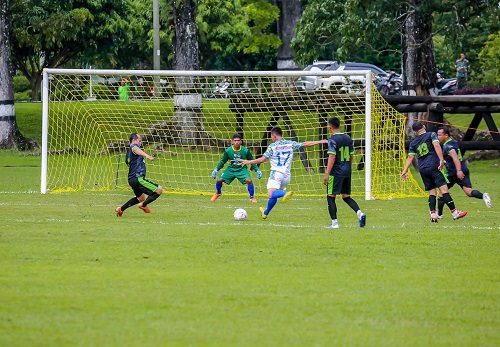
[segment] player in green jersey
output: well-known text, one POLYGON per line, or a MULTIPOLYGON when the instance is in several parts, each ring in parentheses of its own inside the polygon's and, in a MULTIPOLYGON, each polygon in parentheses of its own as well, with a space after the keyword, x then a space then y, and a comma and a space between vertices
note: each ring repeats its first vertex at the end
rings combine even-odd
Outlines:
MULTIPOLYGON (((230 184, 235 178, 239 180, 241 184, 246 184, 249 192, 250 202, 255 203, 257 202, 254 196, 255 188, 254 190, 254 185, 246 165, 242 165, 239 160, 243 159, 252 160, 253 156, 248 148, 242 145, 242 138, 240 134, 235 134, 232 138, 232 145, 225 149, 223 156, 212 173, 212 178, 215 179, 219 170, 223 168, 226 162, 230 160, 230 164, 224 171, 216 181, 215 187, 217 192, 212 196, 211 201, 214 202, 222 195, 222 187, 223 183, 230 184)), ((262 176, 261 172, 256 164, 252 164, 251 169, 255 171, 258 179, 261 179, 262 176)))

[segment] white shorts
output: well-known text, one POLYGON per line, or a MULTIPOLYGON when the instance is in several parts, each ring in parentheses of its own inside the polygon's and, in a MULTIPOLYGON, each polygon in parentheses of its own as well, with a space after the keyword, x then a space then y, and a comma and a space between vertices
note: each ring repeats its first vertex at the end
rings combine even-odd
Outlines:
POLYGON ((267 184, 267 189, 272 189, 270 188, 285 190, 287 185, 289 184, 291 177, 292 176, 276 171, 271 171, 267 184))

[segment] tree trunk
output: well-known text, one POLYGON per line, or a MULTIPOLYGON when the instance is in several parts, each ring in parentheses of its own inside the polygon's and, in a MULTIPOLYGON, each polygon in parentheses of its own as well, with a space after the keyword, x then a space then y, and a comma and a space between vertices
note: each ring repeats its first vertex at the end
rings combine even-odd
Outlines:
POLYGON ((275 4, 280 10, 280 14, 277 31, 282 43, 278 49, 278 57, 277 66, 278 70, 298 70, 298 64, 293 59, 293 52, 290 45, 291 41, 293 38, 295 27, 302 14, 301 0, 275 0, 275 4))
POLYGON ((0 148, 29 149, 39 148, 34 140, 25 138, 19 131, 16 121, 14 103, 13 67, 12 65, 10 44, 11 40, 12 21, 10 1, 1 0, 0 3, 0 148))
MULTIPOLYGON (((407 2, 409 7, 407 11, 408 14, 403 23, 402 46, 402 53, 403 78, 404 88, 409 96, 425 96, 430 95, 429 90, 435 79, 436 70, 433 47, 432 34, 432 17, 418 12, 418 8, 423 0, 410 0, 407 2)), ((428 117, 422 114, 409 114, 409 121, 407 129, 411 129, 411 125, 414 120, 428 117)))

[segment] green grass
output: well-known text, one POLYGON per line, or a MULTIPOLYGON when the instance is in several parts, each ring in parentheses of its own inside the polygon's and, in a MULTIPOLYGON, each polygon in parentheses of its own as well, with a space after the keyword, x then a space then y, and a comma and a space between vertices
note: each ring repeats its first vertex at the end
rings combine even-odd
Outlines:
MULTIPOLYGON (((325 199, 300 197, 300 192, 287 204, 278 204, 266 221, 260 219, 258 207, 249 203, 245 196, 224 196, 216 203, 210 203, 210 195, 189 196, 166 193, 151 205, 152 213, 148 215, 134 207, 126 211, 123 218, 117 218, 112 210, 132 196, 129 191, 39 195, 40 157, 20 156, 17 152, 0 152, 0 216, 0 346, 498 346, 500 342, 500 188, 500 161, 475 162, 471 165, 472 179, 476 189, 490 192, 494 206, 488 210, 481 200, 467 198, 456 188, 451 190, 458 207, 470 211, 466 218, 454 222, 448 212, 439 224, 429 223, 426 198, 383 201, 358 201, 368 216, 367 228, 359 229, 354 213, 338 198, 340 229, 333 231, 323 228, 329 223, 325 199), (237 222, 232 219, 234 208, 244 207, 250 213, 247 221, 237 222)), ((259 196, 259 206, 267 200, 259 196)))

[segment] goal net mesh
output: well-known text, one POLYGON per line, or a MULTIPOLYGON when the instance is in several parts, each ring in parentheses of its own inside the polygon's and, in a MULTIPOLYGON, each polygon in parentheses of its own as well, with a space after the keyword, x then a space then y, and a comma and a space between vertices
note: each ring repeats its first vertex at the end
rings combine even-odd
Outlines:
MULTIPOLYGON (((256 158, 261 156, 270 143, 270 129, 275 126, 282 127, 284 137, 301 142, 329 138, 327 123, 329 117, 336 116, 342 120, 342 131, 348 133, 355 141, 352 183, 352 196, 365 196, 365 104, 366 100, 362 86, 351 84, 340 89, 303 90, 300 86, 301 77, 274 76, 270 73, 255 76, 251 75, 177 76, 165 71, 162 76, 142 75, 137 71, 134 75, 106 74, 79 70, 79 74, 51 72, 48 79, 47 158, 46 188, 48 192, 130 190, 127 181, 128 168, 124 161, 130 134, 135 132, 143 135, 143 149, 156 160, 147 162, 147 178, 163 186, 168 193, 212 195, 215 189, 211 173, 221 158, 225 148, 230 146, 232 135, 236 133, 243 135, 244 143, 256 158), (226 78, 230 84, 226 90, 222 85, 226 78)), ((389 106, 375 88, 371 88, 371 197, 382 199, 423 196, 423 191, 413 177, 402 181, 399 176, 406 158, 404 143, 405 117, 389 106)), ((292 180, 287 188, 301 195, 316 196, 325 194, 325 187, 322 183, 327 160, 327 144, 307 148, 296 153, 292 167, 292 180)), ((260 166, 264 178, 259 180, 252 174, 257 196, 266 194, 266 184, 269 173, 269 162, 260 166)), ((237 181, 224 187, 224 195, 247 195, 246 189, 237 181)))

